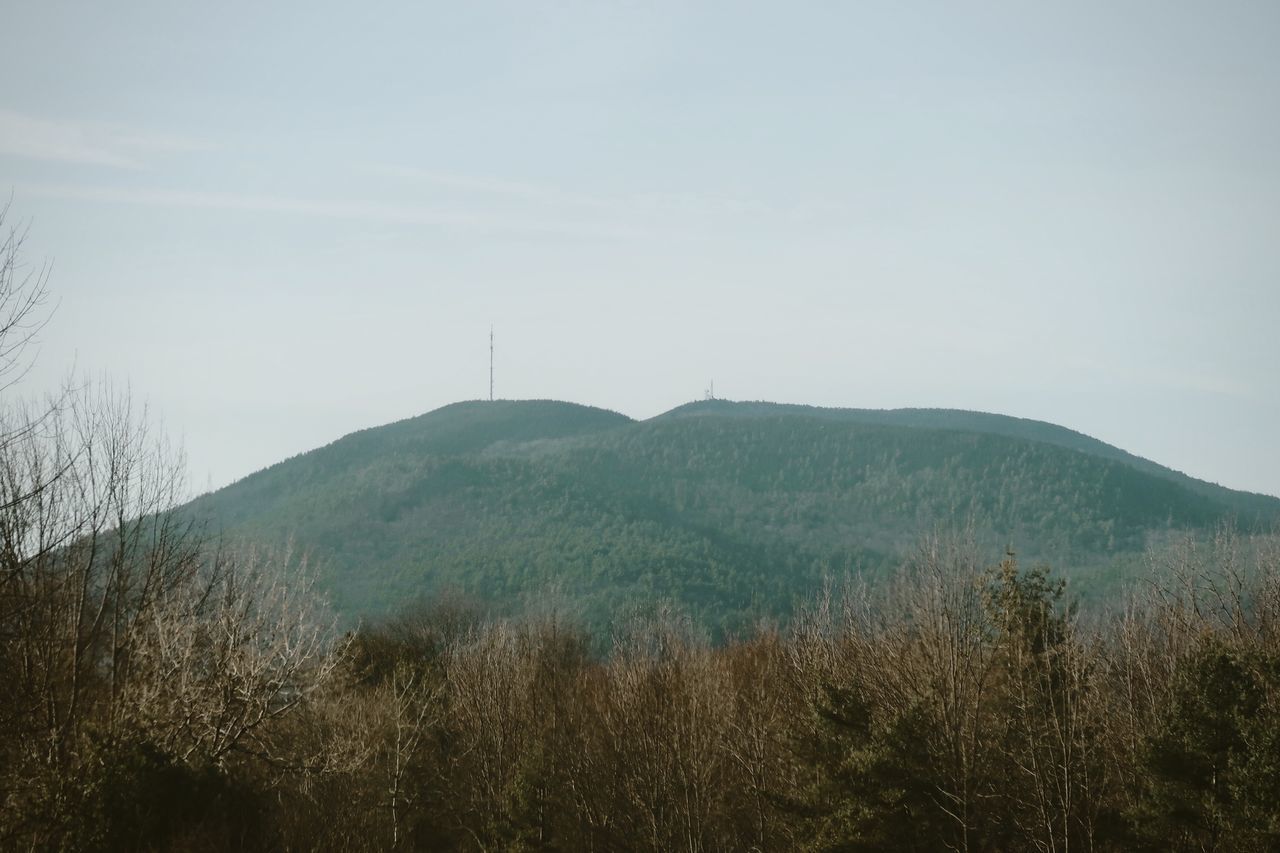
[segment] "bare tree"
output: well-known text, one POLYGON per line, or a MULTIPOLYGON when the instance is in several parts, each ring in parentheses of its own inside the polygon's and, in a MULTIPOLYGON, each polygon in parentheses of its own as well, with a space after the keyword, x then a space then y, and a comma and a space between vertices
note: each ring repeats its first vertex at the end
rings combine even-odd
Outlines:
POLYGON ((271 725, 302 703, 327 680, 340 659, 341 646, 333 638, 333 620, 325 612, 306 563, 288 548, 278 551, 249 547, 216 552, 187 583, 166 590, 133 645, 133 678, 120 703, 129 725, 148 733, 162 748, 184 760, 221 765, 235 752, 288 766, 296 759, 276 738, 271 725))
POLYGON ((7 390, 22 378, 30 367, 29 350, 40 331, 48 321, 48 314, 43 310, 48 300, 47 284, 50 270, 49 264, 30 266, 24 258, 23 249, 28 233, 27 228, 14 225, 10 218, 11 198, 0 207, 0 392, 7 390))
POLYGON ((406 789, 406 779, 418 758, 424 741, 430 730, 439 720, 440 687, 429 682, 425 672, 402 663, 397 665, 388 684, 384 686, 381 704, 388 713, 387 727, 390 733, 386 740, 385 774, 387 783, 387 805, 390 818, 391 849, 399 849, 404 842, 404 808, 414 806, 415 793, 406 789))
POLYGON ((961 851, 976 849, 981 833, 982 801, 989 797, 991 731, 986 718, 995 665, 990 628, 982 603, 983 568, 971 539, 934 536, 925 541, 878 611, 881 625, 870 639, 875 646, 864 651, 864 658, 879 662, 875 675, 865 686, 879 694, 875 700, 883 706, 900 708, 923 707, 929 713, 938 749, 937 807, 950 819, 954 832, 949 846, 961 851))
MULTIPOLYGON (((283 766, 299 760, 280 738, 280 722, 328 677, 341 650, 300 560, 288 553, 221 548, 206 540, 182 505, 186 498, 183 454, 154 430, 150 414, 111 384, 84 382, 40 403, 0 401, 0 676, 7 698, 0 706, 0 834, 0 846, 60 846, 67 842, 88 797, 97 796, 92 776, 110 763, 93 758, 140 743, 178 764, 222 768, 238 755, 283 766)), ((28 272, 20 256, 26 232, 2 228, 8 205, 0 213, 0 391, 10 389, 29 365, 30 348, 42 324, 48 267, 28 272)))

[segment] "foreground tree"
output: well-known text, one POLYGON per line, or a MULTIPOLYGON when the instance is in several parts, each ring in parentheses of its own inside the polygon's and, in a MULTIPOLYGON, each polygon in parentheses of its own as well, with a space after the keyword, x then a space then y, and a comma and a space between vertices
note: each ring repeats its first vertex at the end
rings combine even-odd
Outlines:
POLYGON ((185 846, 202 836, 210 846, 233 846, 254 833, 260 811, 249 791, 300 760, 282 736, 284 719, 328 678, 339 650, 298 561, 285 554, 227 549, 207 540, 179 506, 185 498, 182 455, 152 431, 147 413, 133 405, 127 393, 84 382, 38 404, 11 399, 12 380, 23 371, 45 299, 45 273, 26 273, 21 256, 22 235, 11 229, 0 251, 0 467, 0 677, 7 699, 0 706, 0 846, 8 848, 137 848, 185 846))

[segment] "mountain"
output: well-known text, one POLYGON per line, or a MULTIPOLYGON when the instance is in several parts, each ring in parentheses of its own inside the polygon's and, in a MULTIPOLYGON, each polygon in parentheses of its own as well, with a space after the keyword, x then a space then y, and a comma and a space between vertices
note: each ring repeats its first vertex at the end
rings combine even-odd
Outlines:
POLYGON ((686 404, 658 417, 684 417, 705 414, 756 416, 767 414, 796 414, 861 423, 931 428, 987 433, 1048 443, 1121 462, 1138 470, 1167 479, 1230 507, 1247 516, 1275 516, 1277 504, 1276 497, 1230 489, 1194 478, 1065 427, 1037 420, 982 412, 950 409, 908 408, 889 410, 814 407, 803 405, 756 402, 741 403, 721 400, 707 400, 686 404))
POLYGON ((1280 498, 1225 490, 1053 424, 983 413, 933 409, 859 410, 711 400, 688 404, 645 422, 593 407, 553 401, 467 402, 357 433, 275 465, 195 501, 191 509, 228 536, 271 542, 292 537, 322 560, 324 581, 340 611, 351 617, 383 612, 408 598, 445 590, 460 592, 499 612, 550 604, 569 609, 598 630, 631 608, 673 598, 716 631, 742 628, 761 615, 781 616, 833 574, 883 572, 935 527, 967 524, 994 550, 1010 542, 1027 559, 1048 561, 1087 587, 1102 588, 1113 570, 1161 536, 1228 523, 1251 529, 1280 519, 1280 498))

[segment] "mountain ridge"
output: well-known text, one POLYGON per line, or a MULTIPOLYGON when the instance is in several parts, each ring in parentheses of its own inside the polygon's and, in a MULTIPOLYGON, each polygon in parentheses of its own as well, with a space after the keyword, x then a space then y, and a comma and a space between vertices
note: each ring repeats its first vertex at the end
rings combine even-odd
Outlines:
POLYGON ((843 407, 824 407, 763 401, 724 401, 713 399, 686 403, 653 418, 698 416, 705 409, 723 403, 732 408, 717 413, 733 413, 744 409, 757 411, 782 410, 798 414, 909 426, 992 433, 1047 442, 1123 462, 1195 488, 1207 494, 1222 495, 1227 492, 1237 501, 1251 502, 1256 497, 1272 502, 1280 497, 1250 490, 1233 489, 1215 482, 1200 479, 1102 441, 1080 431, 1038 419, 972 410, 931 407, 906 407, 891 409, 867 409, 843 407))
POLYGON ((1100 578, 1159 538, 1226 523, 1252 529, 1280 519, 1280 499, 1235 492, 1199 481, 1078 433, 1043 422, 955 410, 857 410, 712 400, 695 402, 645 420, 581 404, 541 401, 464 401, 396 422, 351 433, 321 448, 292 457, 194 501, 190 508, 229 536, 266 542, 292 537, 328 565, 324 579, 342 612, 359 615, 382 612, 409 597, 452 587, 498 610, 516 610, 553 589, 597 629, 633 605, 673 598, 703 621, 727 631, 761 616, 782 616, 833 573, 877 574, 897 563, 923 535, 940 526, 971 524, 987 544, 1013 542, 1030 558, 1053 562, 1075 579, 1100 578))

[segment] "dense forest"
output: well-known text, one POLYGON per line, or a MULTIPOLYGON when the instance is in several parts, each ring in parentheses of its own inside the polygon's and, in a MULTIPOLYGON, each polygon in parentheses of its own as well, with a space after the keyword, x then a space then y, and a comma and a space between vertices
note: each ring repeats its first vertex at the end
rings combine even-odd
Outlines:
POLYGON ((1050 571, 991 554, 963 539, 926 539, 885 583, 819 590, 784 630, 767 623, 731 641, 711 644, 687 615, 666 608, 616 625, 604 654, 584 629, 554 612, 497 622, 456 601, 437 599, 351 632, 340 632, 319 606, 304 563, 292 555, 230 549, 195 538, 174 513, 110 530, 85 529, 74 545, 20 558, 5 547, 1 673, 9 695, 0 718, 0 846, 13 849, 108 850, 1056 850, 1267 851, 1280 843, 1280 540, 1221 531, 1209 539, 1184 539, 1150 555, 1152 584, 1104 613, 1082 618, 1050 571))
POLYGON ((1042 422, 951 410, 844 410, 711 400, 691 404, 642 423, 599 409, 552 401, 463 402, 384 427, 366 430, 278 464, 194 502, 190 511, 219 534, 277 546, 293 539, 322 561, 321 583, 345 619, 387 612, 406 597, 447 592, 482 602, 497 616, 556 606, 604 635, 617 616, 672 599, 719 639, 747 629, 761 616, 784 618, 828 578, 884 576, 898 565, 915 542, 937 528, 969 528, 994 554, 1012 544, 1026 559, 1054 564, 1085 603, 1105 599, 1136 578, 1145 549, 1186 532, 1207 532, 1226 522, 1246 533, 1269 528, 1280 516, 1280 500, 1200 482, 1071 431, 1042 422))

